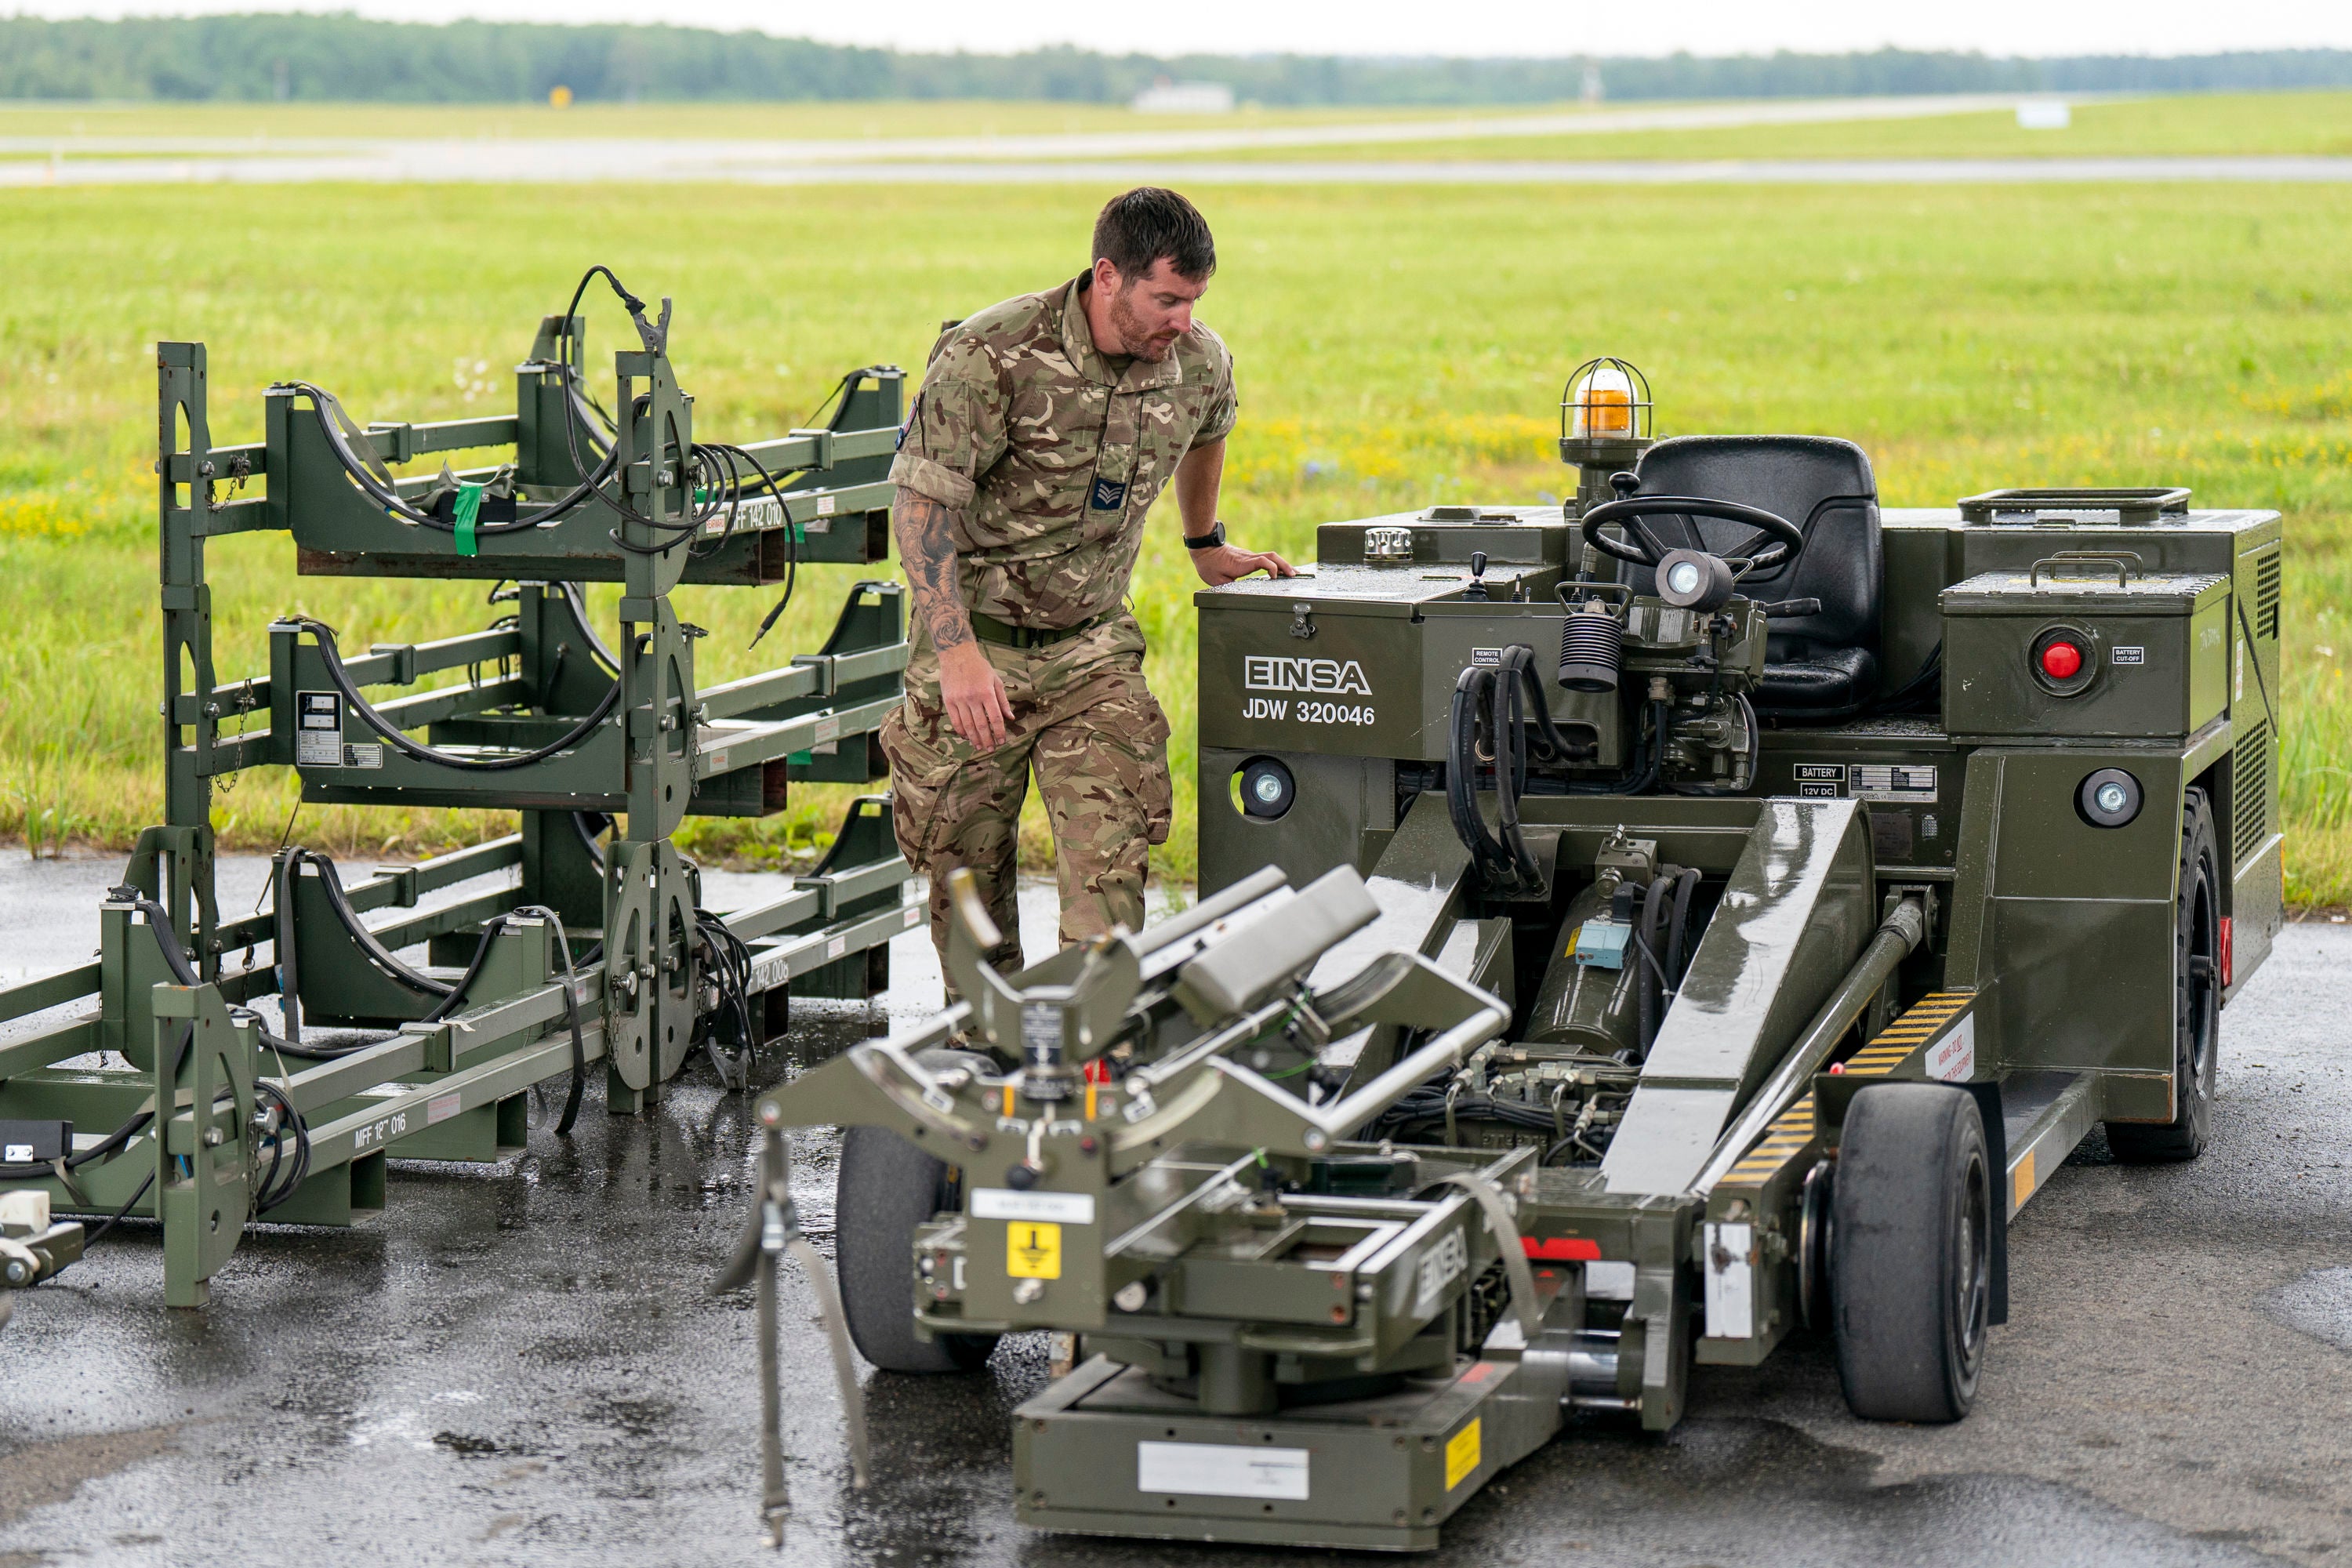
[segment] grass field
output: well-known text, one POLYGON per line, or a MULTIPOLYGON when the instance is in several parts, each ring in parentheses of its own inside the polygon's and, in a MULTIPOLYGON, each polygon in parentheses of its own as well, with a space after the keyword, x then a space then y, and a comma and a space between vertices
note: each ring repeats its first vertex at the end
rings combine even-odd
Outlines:
MULTIPOLYGON (((1202 311, 1238 353, 1244 405, 1223 510, 1238 539, 1309 556, 1314 522, 1445 499, 1535 500, 1562 488, 1546 447, 1565 370, 1593 352, 1628 354, 1651 373, 1664 431, 1792 430, 1850 436, 1872 450, 1888 505, 1937 504, 1994 485, 2187 482, 2203 501, 2286 510, 2289 886, 2298 900, 2352 901, 2352 830, 2343 760, 2352 753, 2352 282, 2340 264, 2352 194, 2339 187, 1371 189, 1197 190, 1220 236, 1223 268, 1202 311)), ((261 387, 297 374, 337 390, 360 419, 445 417, 510 406, 505 371, 590 260, 610 261, 639 293, 677 296, 676 358, 707 435, 770 434, 798 419, 844 368, 881 358, 918 364, 939 320, 1074 273, 1099 189, 698 189, 688 205, 654 189, 211 188, 24 191, 0 196, 0 580, 11 633, 0 645, 0 835, 119 846, 158 812, 151 344, 163 336, 209 342, 216 438, 257 437, 261 387)), ((338 625, 347 644, 445 635, 485 623, 481 587, 298 579, 282 537, 252 534, 211 546, 224 678, 262 668, 265 622, 297 608, 338 625)), ((1160 870, 1181 879, 1192 869, 1192 580, 1163 506, 1134 587, 1174 728, 1180 818, 1160 870)), ((723 679, 816 642, 853 571, 813 572, 779 638, 743 651, 767 598, 751 590, 687 590, 684 616, 712 629, 702 668, 723 679)), ((296 836, 362 854, 414 855, 501 824, 307 809, 296 836)), ((697 834, 699 849, 772 858, 815 841, 840 799, 813 791, 779 821, 697 834)), ((284 777, 256 773, 219 801, 218 826, 234 845, 276 845, 294 798, 284 777)), ((616 317, 595 318, 607 353, 616 317)))

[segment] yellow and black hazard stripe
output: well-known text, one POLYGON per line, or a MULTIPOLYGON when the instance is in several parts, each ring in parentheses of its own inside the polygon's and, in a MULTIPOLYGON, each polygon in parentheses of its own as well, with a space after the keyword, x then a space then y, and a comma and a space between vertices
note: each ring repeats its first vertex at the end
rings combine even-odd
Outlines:
MULTIPOLYGON (((1975 999, 1973 993, 1936 993, 1921 999, 1843 1065, 1845 1076, 1883 1079, 1937 1039, 1975 999)), ((1761 1186, 1815 1142, 1815 1100, 1810 1090, 1801 1095, 1770 1123, 1763 1138, 1732 1168, 1727 1182, 1739 1186, 1761 1186)))

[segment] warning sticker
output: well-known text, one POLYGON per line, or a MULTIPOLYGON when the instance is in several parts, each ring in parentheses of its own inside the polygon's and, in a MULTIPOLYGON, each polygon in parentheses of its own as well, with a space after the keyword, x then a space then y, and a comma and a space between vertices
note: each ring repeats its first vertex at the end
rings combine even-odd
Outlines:
POLYGON ((1450 1491, 1475 1471, 1481 1460, 1481 1421, 1474 1418, 1448 1441, 1445 1449, 1445 1489, 1450 1491))
POLYGON ((1932 804, 1937 800, 1937 771, 1934 766, 1855 764, 1848 772, 1846 795, 1851 798, 1867 801, 1932 804))
POLYGON ((1035 1222, 1015 1222, 1007 1227, 1007 1275, 1014 1279, 1059 1279, 1062 1272, 1062 1227, 1056 1224, 1035 1222))
POLYGON ((296 763, 304 766, 345 766, 342 735, 342 702, 339 693, 331 690, 296 692, 296 763))
POLYGON ((1964 1082, 1975 1076, 1972 1018, 1964 1016, 1952 1030, 1930 1047, 1924 1060, 1927 1077, 1945 1082, 1964 1082))

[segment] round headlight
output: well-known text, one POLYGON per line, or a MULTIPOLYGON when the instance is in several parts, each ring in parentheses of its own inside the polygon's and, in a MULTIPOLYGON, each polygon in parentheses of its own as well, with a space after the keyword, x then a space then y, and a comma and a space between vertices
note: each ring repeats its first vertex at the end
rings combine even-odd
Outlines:
POLYGON ((1268 821, 1280 818, 1289 810, 1296 797, 1296 784, 1292 773, 1280 760, 1270 757, 1256 757, 1246 762, 1240 770, 1238 793, 1243 812, 1251 818, 1268 821))
POLYGON ((2077 810, 2090 825, 2115 829, 2127 825, 2138 816, 2144 799, 2141 784, 2133 774, 2123 769, 2111 767, 2096 770, 2083 780, 2077 790, 2077 810))
POLYGON ((1699 584, 1701 574, 1696 563, 1689 561, 1677 562, 1667 574, 1668 584, 1677 596, 1694 595, 1699 584))

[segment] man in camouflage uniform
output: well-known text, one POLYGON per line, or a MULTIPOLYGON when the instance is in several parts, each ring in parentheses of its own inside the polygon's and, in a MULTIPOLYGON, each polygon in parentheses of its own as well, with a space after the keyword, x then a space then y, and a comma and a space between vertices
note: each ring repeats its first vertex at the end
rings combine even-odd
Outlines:
POLYGON ((1149 508, 1172 478, 1189 554, 1202 581, 1218 585, 1258 570, 1294 574, 1283 558, 1227 545, 1215 513, 1226 437, 1238 418, 1231 357, 1222 341, 1190 314, 1215 267, 1213 239, 1198 211, 1174 192, 1145 186, 1111 200, 1095 226, 1092 268, 1057 289, 1009 300, 950 327, 937 343, 894 465, 894 525, 917 608, 904 703, 880 731, 892 773, 897 838, 910 863, 931 877, 931 934, 945 953, 948 871, 969 867, 1006 942, 998 963, 1020 961, 1014 863, 1020 812, 1034 772, 1056 842, 1063 943, 1142 924, 1149 846, 1166 841, 1171 811, 1167 721, 1142 677, 1143 635, 1123 603, 1149 508))

